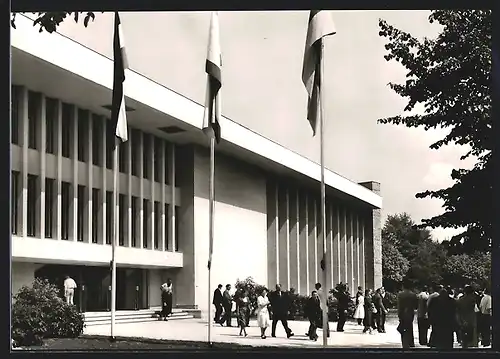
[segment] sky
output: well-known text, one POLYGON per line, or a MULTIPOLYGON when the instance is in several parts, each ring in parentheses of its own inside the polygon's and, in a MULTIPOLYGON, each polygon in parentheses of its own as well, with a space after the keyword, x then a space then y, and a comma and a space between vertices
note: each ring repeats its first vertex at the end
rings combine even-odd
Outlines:
MULTIPOLYGON (((401 115, 407 102, 387 87, 389 82, 404 83, 406 73, 405 68, 398 63, 384 61, 386 39, 379 36, 379 17, 419 38, 436 36, 440 30, 439 26, 428 22, 429 11, 330 11, 338 33, 325 40, 325 163, 328 168, 356 182, 380 181, 384 204, 383 221, 390 214, 408 212, 418 224, 422 218, 429 218, 442 212, 442 202, 438 200, 414 198, 417 192, 448 187, 452 182, 450 175, 453 168, 471 166, 458 158, 467 150, 453 145, 433 151, 428 146, 445 135, 445 130, 426 131, 419 129, 377 124, 377 119, 401 115)), ((301 80, 302 61, 308 18, 308 11, 219 12, 223 66, 222 109, 223 115, 286 147, 319 163, 319 136, 313 138, 311 129, 306 119, 306 106, 307 96, 301 80)), ((121 19, 130 68, 199 103, 204 103, 206 80, 204 67, 207 48, 210 13, 206 12, 121 13, 121 19)), ((69 19, 62 24, 58 31, 111 58, 113 15, 97 13, 95 20, 87 29, 69 19)), ((456 233, 456 230, 435 229, 433 233, 434 238, 440 241, 456 233)))

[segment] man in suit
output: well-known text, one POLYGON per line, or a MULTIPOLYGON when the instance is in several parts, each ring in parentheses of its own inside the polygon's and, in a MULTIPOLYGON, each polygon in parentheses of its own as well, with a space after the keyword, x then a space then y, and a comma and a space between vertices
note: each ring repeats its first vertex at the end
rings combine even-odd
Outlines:
POLYGON ((398 295, 397 300, 399 324, 397 329, 401 335, 402 346, 404 350, 415 346, 414 341, 413 329, 413 325, 415 310, 418 306, 417 297, 414 293, 409 290, 409 283, 405 279, 402 290, 398 295))
POLYGON ((280 320, 286 332, 288 338, 292 337, 294 334, 288 326, 287 319, 288 314, 290 307, 290 301, 287 295, 281 291, 281 285, 276 283, 276 289, 269 297, 271 305, 272 311, 272 337, 276 337, 276 330, 277 322, 280 320))
POLYGON ((427 286, 424 286, 421 292, 417 296, 418 303, 417 314, 417 321, 419 333, 419 341, 420 345, 428 345, 428 335, 429 323, 427 309, 427 303, 429 296, 428 289, 427 291, 427 286))
POLYGON ((213 295, 213 304, 215 307, 215 313, 214 322, 222 325, 221 316, 223 309, 222 302, 223 304, 222 284, 219 284, 213 295))
MULTIPOLYGON (((320 304, 321 312, 323 312, 323 295, 325 295, 324 291, 323 291, 321 283, 316 283, 315 286, 316 291, 319 299, 320 300, 320 304)), ((327 336, 329 339, 330 335, 329 320, 328 322, 327 320, 327 336)), ((321 319, 320 324, 321 322, 320 328, 323 328, 323 324, 322 326, 323 320, 323 314, 321 314, 321 319)), ((328 302, 328 298, 327 296, 327 300, 328 302)), ((328 312, 328 307, 327 310, 328 312)))
POLYGON ((427 309, 429 324, 432 327, 428 343, 429 348, 430 347, 434 347, 435 335, 435 323, 433 314, 434 314, 431 308, 431 303, 432 305, 433 300, 439 296, 439 292, 443 289, 443 285, 435 284, 433 287, 433 291, 429 296, 427 302, 427 309))
POLYGON ((350 295, 349 297, 348 289, 346 285, 341 283, 339 292, 337 294, 338 306, 337 304, 338 311, 338 315, 337 332, 344 332, 344 326, 347 319, 347 313, 350 300, 350 295))
POLYGON ((385 333, 385 325, 387 310, 384 304, 384 298, 385 292, 383 287, 382 287, 378 289, 377 290, 375 296, 374 294, 373 302, 374 300, 374 305, 377 311, 376 315, 376 319, 377 329, 379 333, 385 333))
POLYGON ((310 324, 309 329, 307 335, 311 340, 317 341, 318 337, 317 332, 317 326, 321 323, 322 319, 322 312, 320 304, 320 299, 318 295, 317 291, 313 291, 310 298, 307 301, 305 308, 304 313, 309 320, 310 324))
POLYGON ((228 327, 232 327, 231 319, 233 298, 231 294, 230 295, 231 285, 227 283, 226 287, 225 292, 224 290, 222 301, 222 305, 224 309, 224 316, 221 320, 222 323, 226 322, 226 326, 228 327))

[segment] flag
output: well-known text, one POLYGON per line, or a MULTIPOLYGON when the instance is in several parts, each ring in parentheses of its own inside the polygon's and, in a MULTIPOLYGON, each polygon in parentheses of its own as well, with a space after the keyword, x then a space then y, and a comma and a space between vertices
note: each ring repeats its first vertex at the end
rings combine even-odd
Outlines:
POLYGON ((308 103, 307 118, 313 130, 313 137, 316 133, 320 104, 320 90, 321 86, 320 82, 321 78, 320 63, 321 65, 321 50, 323 38, 336 33, 333 21, 328 12, 324 11, 312 10, 310 14, 303 61, 302 80, 308 94, 308 103))
POLYGON ((214 135, 217 143, 219 143, 221 138, 221 131, 219 123, 219 120, 221 116, 221 106, 220 89, 222 85, 221 77, 222 61, 219 32, 218 12, 212 12, 209 33, 209 38, 207 56, 205 64, 205 68, 207 75, 207 86, 205 107, 203 123, 203 131, 210 136, 214 135))
POLYGON ((127 122, 126 115, 126 110, 124 93, 125 71, 128 67, 128 66, 121 23, 118 12, 115 12, 113 49, 114 71, 111 120, 114 127, 114 134, 116 139, 120 139, 123 143, 128 140, 127 122))

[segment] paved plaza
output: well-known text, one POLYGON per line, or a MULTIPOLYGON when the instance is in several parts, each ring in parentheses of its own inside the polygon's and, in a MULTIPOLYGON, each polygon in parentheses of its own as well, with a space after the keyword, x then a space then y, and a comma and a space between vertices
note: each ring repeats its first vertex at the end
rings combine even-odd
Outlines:
MULTIPOLYGON (((311 341, 305 336, 309 323, 305 321, 290 321, 289 326, 296 335, 287 340, 283 327, 278 323, 276 338, 270 337, 270 327, 266 333, 268 337, 264 340, 260 338, 260 330, 257 326, 256 321, 252 321, 247 329, 248 337, 239 337, 239 328, 235 327, 230 328, 213 325, 212 334, 212 342, 235 343, 243 345, 260 346, 294 347, 305 348, 318 348, 322 346, 322 331, 318 330, 319 338, 317 342, 311 341)), ((145 338, 159 340, 188 341, 207 342, 207 323, 199 319, 191 319, 175 321, 159 321, 139 323, 116 324, 115 336, 124 337, 145 338)), ((400 339, 395 322, 391 321, 386 324, 386 333, 362 334, 363 327, 353 322, 346 323, 344 332, 335 332, 336 323, 330 323, 331 333, 328 342, 329 346, 343 348, 349 347, 376 348, 401 348, 400 339)), ((98 325, 85 328, 84 334, 110 336, 110 325, 98 325)), ((417 327, 415 323, 414 328, 417 349, 419 349, 417 327)))

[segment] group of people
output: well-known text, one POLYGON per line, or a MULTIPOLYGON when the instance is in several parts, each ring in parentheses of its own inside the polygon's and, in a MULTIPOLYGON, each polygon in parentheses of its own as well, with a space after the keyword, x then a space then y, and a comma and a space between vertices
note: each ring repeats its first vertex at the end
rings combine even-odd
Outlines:
POLYGON ((403 348, 415 347, 413 331, 413 325, 415 310, 417 310, 418 335, 420 344, 439 349, 453 349, 455 334, 459 344, 464 348, 479 347, 479 341, 484 348, 491 345, 491 325, 492 305, 490 292, 487 288, 478 292, 468 285, 461 289, 457 290, 441 285, 433 285, 431 291, 424 287, 420 293, 416 294, 410 291, 408 283, 404 282, 402 291, 398 294, 398 315, 400 323, 398 327, 401 337, 403 348))
POLYGON ((354 317, 357 321, 358 325, 364 325, 363 333, 373 334, 374 329, 380 333, 386 333, 385 327, 386 317, 389 305, 386 295, 385 289, 382 287, 375 290, 375 292, 371 289, 367 289, 363 292, 362 287, 359 287, 356 295, 356 307, 354 317))
POLYGON ((227 284, 224 291, 222 291, 223 286, 219 284, 213 295, 213 303, 216 309, 215 313, 214 322, 223 326, 232 327, 232 312, 233 302, 236 303, 236 308, 237 322, 240 329, 239 336, 247 336, 246 328, 248 327, 251 314, 255 309, 257 316, 257 322, 261 332, 261 338, 266 340, 266 331, 270 324, 272 329, 271 336, 276 338, 276 329, 278 321, 282 323, 288 339, 294 335, 294 334, 288 326, 287 318, 290 307, 290 302, 288 297, 281 289, 281 285, 277 284, 275 291, 269 294, 266 288, 262 289, 257 298, 257 309, 253 307, 246 289, 239 290, 233 295, 231 295, 231 285, 227 284))

